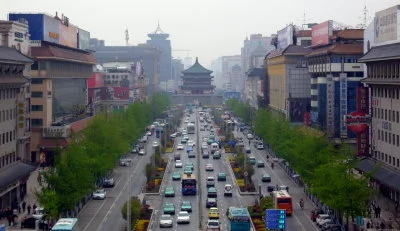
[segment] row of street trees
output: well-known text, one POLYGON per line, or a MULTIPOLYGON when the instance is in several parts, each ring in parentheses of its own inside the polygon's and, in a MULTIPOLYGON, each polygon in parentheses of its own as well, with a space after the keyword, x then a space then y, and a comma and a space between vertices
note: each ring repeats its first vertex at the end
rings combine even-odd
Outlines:
POLYGON ((166 110, 170 103, 168 95, 161 93, 155 93, 149 102, 139 103, 132 104, 126 111, 120 112, 104 113, 96 116, 85 130, 80 134, 74 134, 71 142, 67 149, 59 149, 57 152, 55 165, 51 167, 43 175, 44 182, 41 191, 37 192, 38 201, 47 211, 51 217, 56 218, 69 211, 73 211, 79 203, 80 203, 101 183, 102 179, 110 173, 118 162, 119 158, 129 151, 132 147, 132 143, 139 139, 143 134, 147 126, 164 111, 166 110))
MULTIPOLYGON (((317 197, 326 205, 342 214, 348 219, 349 217, 353 218, 358 215, 365 215, 372 195, 372 189, 368 187, 369 176, 355 177, 352 172, 357 162, 355 154, 347 145, 343 145, 336 147, 330 143, 328 137, 307 134, 306 129, 302 126, 295 126, 289 123, 282 115, 272 111, 263 109, 257 111, 255 118, 255 133, 262 138, 275 153, 289 163, 290 167, 296 171, 307 185, 311 193, 317 197)), ((236 114, 236 109, 232 109, 236 114)))

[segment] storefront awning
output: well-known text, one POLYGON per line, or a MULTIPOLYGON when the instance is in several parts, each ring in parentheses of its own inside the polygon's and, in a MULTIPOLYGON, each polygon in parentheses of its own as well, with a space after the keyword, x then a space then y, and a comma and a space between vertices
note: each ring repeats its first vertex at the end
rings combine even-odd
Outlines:
POLYGON ((4 187, 25 176, 26 176, 36 168, 35 166, 20 162, 16 164, 8 167, 1 171, 0 172, 0 189, 4 187))
POLYGON ((371 177, 390 187, 399 191, 400 191, 400 172, 398 172, 385 166, 382 164, 376 162, 376 161, 369 159, 363 159, 357 164, 356 168, 361 171, 367 173, 371 173, 371 177))

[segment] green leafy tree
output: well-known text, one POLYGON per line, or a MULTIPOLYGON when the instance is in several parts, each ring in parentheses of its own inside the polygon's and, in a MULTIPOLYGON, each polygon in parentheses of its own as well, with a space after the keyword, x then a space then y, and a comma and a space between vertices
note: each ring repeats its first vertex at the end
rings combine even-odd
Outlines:
MULTIPOLYGON (((140 200, 136 197, 132 197, 130 201, 131 220, 131 224, 135 224, 136 222, 140 217, 141 208, 142 206, 140 200)), ((124 220, 127 220, 127 214, 128 202, 125 202, 122 208, 121 209, 122 216, 124 220)))

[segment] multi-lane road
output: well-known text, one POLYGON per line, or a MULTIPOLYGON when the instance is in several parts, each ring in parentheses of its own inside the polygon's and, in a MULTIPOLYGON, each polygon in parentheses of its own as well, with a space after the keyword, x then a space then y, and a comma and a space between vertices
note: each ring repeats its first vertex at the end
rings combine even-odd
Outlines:
MULTIPOLYGON (((208 210, 206 206, 207 191, 206 182, 207 176, 214 176, 217 180, 217 173, 222 172, 227 173, 227 181, 215 181, 218 195, 217 200, 220 214, 221 230, 229 230, 229 223, 226 217, 226 211, 229 206, 244 207, 252 205, 259 195, 241 195, 235 182, 228 161, 229 154, 222 153, 221 159, 213 159, 211 154, 209 159, 203 159, 201 155, 201 138, 209 135, 209 131, 200 131, 199 127, 198 112, 190 115, 189 121, 195 121, 196 127, 195 134, 189 134, 189 139, 195 141, 196 158, 188 158, 185 150, 181 151, 181 159, 184 165, 191 162, 195 166, 193 174, 197 176, 197 196, 183 196, 181 192, 181 181, 172 181, 172 173, 177 171, 183 173, 183 168, 176 168, 173 159, 173 153, 162 155, 171 160, 166 172, 160 195, 152 197, 151 205, 155 208, 155 213, 151 222, 151 230, 159 230, 159 219, 162 212, 162 205, 166 202, 172 202, 176 208, 176 214, 180 209, 182 201, 190 201, 193 207, 190 224, 177 224, 175 214, 173 227, 165 230, 204 230, 208 216, 208 210), (224 184, 232 184, 234 188, 232 197, 224 197, 224 184), (164 188, 171 185, 175 191, 175 197, 164 197, 164 188), (215 171, 206 171, 204 166, 209 163, 213 165, 215 171)), ((139 195, 146 180, 144 173, 146 164, 150 161, 150 157, 154 150, 151 144, 156 139, 154 134, 148 140, 146 148, 147 154, 141 157, 135 154, 128 154, 128 158, 132 158, 132 164, 128 167, 117 166, 112 174, 116 182, 116 186, 107 190, 107 198, 103 200, 93 200, 86 204, 78 216, 80 229, 84 231, 123 230, 127 226, 126 221, 122 219, 121 208, 128 199, 129 195, 139 195)), ((257 185, 261 185, 262 194, 267 195, 267 185, 287 185, 293 200, 294 214, 287 219, 287 230, 319 230, 309 218, 310 211, 314 206, 307 200, 302 188, 296 185, 277 164, 272 170, 266 158, 267 150, 258 150, 250 144, 251 152, 250 156, 254 156, 258 160, 263 160, 266 164, 264 168, 255 168, 255 174, 252 179, 257 185), (261 183, 261 176, 265 173, 271 174, 272 183, 261 183), (301 210, 298 203, 301 197, 305 199, 305 209, 301 210)), ((242 133, 234 131, 235 137, 245 137, 242 133)), ((180 136, 176 140, 175 145, 180 142, 180 136)), ((184 122, 181 127, 186 127, 184 122)), ((246 145, 248 140, 244 138, 246 145)))

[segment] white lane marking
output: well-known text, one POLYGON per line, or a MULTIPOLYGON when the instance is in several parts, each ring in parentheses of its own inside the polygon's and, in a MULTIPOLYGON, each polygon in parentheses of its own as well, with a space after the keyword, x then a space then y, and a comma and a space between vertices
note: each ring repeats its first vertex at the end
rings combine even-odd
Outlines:
MULTIPOLYGON (((119 193, 117 197, 114 199, 113 203, 109 209, 107 213, 100 224, 98 229, 96 230, 101 230, 101 227, 102 229, 104 222, 108 220, 108 215, 109 217, 110 212, 115 205, 116 201, 118 201, 123 191, 125 191, 126 188, 128 184, 128 181, 131 177, 132 173, 129 177, 128 175, 128 179, 125 183, 124 187, 123 188, 119 193)), ((97 216, 97 215, 104 205, 105 204, 105 200, 102 205, 99 209, 97 209, 95 214, 89 222, 84 228, 83 231, 87 230, 89 226, 90 225, 91 225, 93 221, 97 216)), ((135 168, 136 169, 140 164, 144 158, 141 158, 138 164, 135 168)), ((117 184, 119 183, 122 177, 120 177, 117 184)), ((114 188, 116 188, 115 186, 114 188)))

